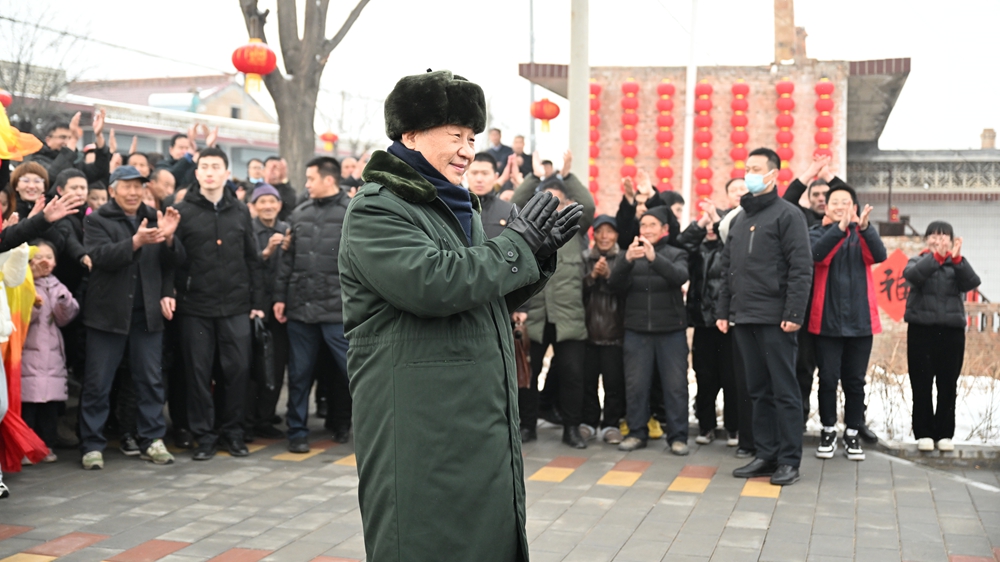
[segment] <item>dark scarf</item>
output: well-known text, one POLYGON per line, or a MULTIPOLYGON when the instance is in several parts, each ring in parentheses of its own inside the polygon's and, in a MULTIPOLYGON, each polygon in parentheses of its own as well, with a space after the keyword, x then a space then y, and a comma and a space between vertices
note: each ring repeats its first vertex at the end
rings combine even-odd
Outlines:
POLYGON ((751 193, 748 193, 742 196, 740 205, 749 216, 757 213, 775 202, 778 198, 777 188, 776 187, 769 192, 756 196, 751 193))
POLYGON ((421 153, 409 149, 403 145, 399 141, 395 141, 387 150, 387 152, 403 161, 417 172, 437 189, 437 195, 452 211, 460 223, 466 235, 468 243, 472 245, 471 234, 473 211, 469 192, 464 187, 455 185, 446 180, 443 175, 430 164, 421 153))

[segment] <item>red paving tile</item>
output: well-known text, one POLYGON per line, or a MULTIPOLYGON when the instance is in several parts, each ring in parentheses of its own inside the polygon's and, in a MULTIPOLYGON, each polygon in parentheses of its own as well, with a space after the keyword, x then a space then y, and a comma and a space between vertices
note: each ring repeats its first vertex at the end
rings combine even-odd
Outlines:
POLYGON ((0 524, 0 541, 4 540, 29 531, 33 529, 33 527, 24 526, 6 525, 0 524))
POLYGON ((651 462, 627 460, 621 460, 611 470, 626 472, 632 472, 643 473, 653 464, 651 462))
POLYGON ((717 470, 717 467, 711 466, 685 465, 680 471, 679 476, 693 478, 704 478, 711 479, 715 474, 717 470))
POLYGON ((560 456, 554 459, 544 466, 556 468, 565 468, 574 469, 578 468, 587 461, 587 458, 580 457, 560 456))
POLYGON ((337 557, 323 556, 315 557, 311 562, 361 562, 357 559, 353 559, 337 557))
POLYGON ((759 482, 763 482, 770 483, 770 477, 768 476, 762 476, 760 477, 755 477, 747 479, 748 481, 759 482))
POLYGON ((997 562, 1000 562, 1000 547, 994 547, 993 552, 994 552, 994 556, 997 562))
POLYGON ((338 444, 331 440, 327 439, 328 440, 322 440, 309 443, 310 449, 318 449, 325 450, 337 446, 338 444))
MULTIPOLYGON (((986 557, 973 556, 957 555, 950 555, 949 558, 949 562, 995 562, 994 558, 986 557)), ((994 549, 995 553, 999 549, 994 549)))
POLYGON ((272 553, 272 551, 251 549, 233 548, 209 560, 209 562, 258 562, 272 553))
POLYGON ((81 550, 108 538, 108 535, 104 535, 76 532, 66 535, 24 551, 27 554, 35 554, 58 557, 65 556, 74 552, 81 550))
POLYGON ((154 540, 150 540, 130 549, 116 555, 108 560, 111 562, 154 562, 190 545, 190 543, 176 541, 154 540))

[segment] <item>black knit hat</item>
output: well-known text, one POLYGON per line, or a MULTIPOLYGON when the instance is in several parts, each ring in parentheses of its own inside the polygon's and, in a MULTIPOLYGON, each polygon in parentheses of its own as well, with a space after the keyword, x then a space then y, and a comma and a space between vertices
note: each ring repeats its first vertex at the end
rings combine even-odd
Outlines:
POLYGON ((641 217, 652 216, 658 220, 662 224, 672 226, 672 221, 669 219, 673 218, 675 222, 677 217, 674 217, 672 212, 668 206, 658 206, 646 211, 641 217))
POLYGON ((477 135, 485 130, 487 112, 484 93, 480 86, 446 70, 431 72, 429 68, 427 73, 404 77, 398 81, 392 92, 387 96, 384 107, 386 134, 392 140, 400 140, 404 132, 421 131, 443 125, 457 125, 471 128, 477 135))

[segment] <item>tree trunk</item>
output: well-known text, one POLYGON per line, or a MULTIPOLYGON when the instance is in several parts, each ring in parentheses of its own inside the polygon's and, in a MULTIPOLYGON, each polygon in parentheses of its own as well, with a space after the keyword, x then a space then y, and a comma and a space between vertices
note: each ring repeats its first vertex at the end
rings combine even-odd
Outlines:
POLYGON ((305 165, 315 154, 315 141, 314 118, 318 92, 316 88, 309 89, 294 79, 286 82, 287 89, 282 103, 276 103, 279 125, 279 143, 281 155, 287 160, 289 182, 300 195, 305 191, 305 165))

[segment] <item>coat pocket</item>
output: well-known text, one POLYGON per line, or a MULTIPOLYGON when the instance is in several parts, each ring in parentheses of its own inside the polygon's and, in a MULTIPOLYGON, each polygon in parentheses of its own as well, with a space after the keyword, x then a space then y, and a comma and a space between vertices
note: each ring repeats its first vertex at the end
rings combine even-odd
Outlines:
POLYGON ((406 368, 430 368, 455 367, 472 365, 476 364, 475 360, 469 359, 439 359, 437 360, 433 360, 419 361, 406 363, 406 368))

